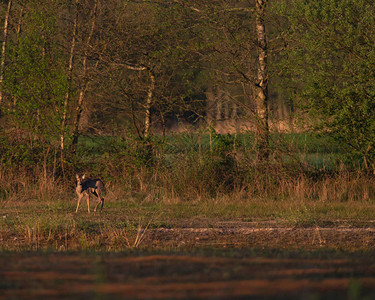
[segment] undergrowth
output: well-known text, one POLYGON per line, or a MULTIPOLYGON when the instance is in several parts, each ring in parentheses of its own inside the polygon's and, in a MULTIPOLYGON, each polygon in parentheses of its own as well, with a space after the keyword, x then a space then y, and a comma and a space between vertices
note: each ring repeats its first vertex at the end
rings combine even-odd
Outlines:
MULTIPOLYGON (((273 154, 266 163, 257 161, 249 139, 244 136, 228 135, 215 135, 199 137, 187 134, 163 140, 136 141, 123 139, 119 142, 112 138, 106 138, 104 143, 93 143, 82 139, 75 164, 65 166, 65 173, 55 167, 54 158, 57 152, 49 150, 30 168, 29 160, 26 168, 21 165, 13 166, 5 163, 0 166, 0 238, 7 241, 12 240, 11 247, 28 247, 32 249, 51 247, 56 250, 83 249, 100 249, 117 250, 127 248, 141 247, 145 231, 152 229, 192 226, 215 227, 217 222, 229 221, 254 222, 265 220, 296 226, 325 226, 339 224, 361 226, 373 220, 375 213, 375 182, 372 175, 358 167, 349 166, 338 160, 333 164, 321 168, 305 160, 306 155, 320 148, 316 144, 303 146, 300 142, 288 142, 289 148, 277 146, 275 141, 273 154), (105 206, 102 214, 88 214, 82 205, 78 214, 73 214, 76 201, 74 176, 75 172, 102 178, 106 185, 105 206)), ((3 158, 9 163, 12 159, 8 152, 3 158)), ((340 154, 336 147, 336 156, 340 154)))

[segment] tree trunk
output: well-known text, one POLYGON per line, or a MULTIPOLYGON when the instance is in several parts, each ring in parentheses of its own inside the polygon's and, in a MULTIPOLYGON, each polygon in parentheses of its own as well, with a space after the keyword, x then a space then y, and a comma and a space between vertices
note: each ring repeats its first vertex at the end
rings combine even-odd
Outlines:
MULTIPOLYGON (((16 36, 18 42, 20 37, 21 32, 23 16, 24 11, 25 3, 22 3, 22 5, 20 9, 17 25, 16 32, 16 36)), ((18 98, 16 97, 18 96, 13 95, 13 109, 12 107, 13 112, 15 112, 18 98)), ((14 82, 17 82, 16 78, 15 80, 14 78, 14 82)))
POLYGON ((75 120, 73 125, 74 131, 73 130, 72 148, 72 152, 75 153, 77 148, 79 133, 79 126, 83 108, 84 97, 87 90, 89 81, 87 77, 87 62, 88 52, 90 45, 91 40, 94 31, 96 19, 96 14, 98 3, 96 0, 93 10, 91 26, 89 35, 87 39, 85 48, 84 52, 83 63, 83 70, 81 86, 79 94, 78 103, 77 101, 75 120))
POLYGON ((61 126, 61 135, 60 139, 61 157, 63 161, 63 156, 65 144, 65 132, 66 128, 67 118, 68 105, 70 101, 70 96, 72 79, 74 54, 76 41, 77 31, 77 26, 79 6, 79 0, 76 0, 76 4, 75 2, 76 8, 75 15, 73 25, 72 41, 71 44, 69 61, 67 77, 67 90, 65 96, 64 102, 62 119, 61 126))
POLYGON ((151 69, 149 69, 150 83, 150 84, 146 101, 145 110, 145 118, 144 133, 144 137, 147 138, 149 136, 151 123, 151 113, 152 101, 153 93, 155 86, 155 77, 151 69))
POLYGON ((3 87, 2 87, 4 76, 5 61, 6 53, 6 45, 8 33, 8 29, 9 17, 11 9, 12 4, 12 0, 9 0, 8 5, 7 11, 5 16, 4 25, 3 38, 2 49, 0 67, 0 115, 1 113, 1 107, 3 100, 3 87))
MULTIPOLYGON (((130 70, 141 71, 148 71, 150 79, 150 85, 148 89, 148 92, 145 105, 144 104, 145 112, 145 118, 144 125, 143 138, 147 138, 149 136, 151 125, 151 111, 155 86, 155 75, 151 67, 145 66, 143 65, 116 63, 113 65, 122 66, 130 70)), ((133 109, 133 101, 132 104, 132 117, 134 125, 137 131, 140 138, 142 138, 136 125, 133 109)))
POLYGON ((257 157, 259 161, 267 160, 269 156, 269 140, 268 107, 268 83, 267 60, 267 43, 264 18, 265 14, 265 8, 268 0, 256 0, 256 24, 257 46, 258 55, 257 62, 257 77, 255 87, 255 93, 257 112, 256 120, 257 125, 256 140, 257 157))
POLYGON ((17 31, 16 29, 17 37, 18 38, 19 38, 21 31, 22 22, 24 9, 25 5, 25 3, 23 3, 20 10, 19 17, 17 25, 17 31))

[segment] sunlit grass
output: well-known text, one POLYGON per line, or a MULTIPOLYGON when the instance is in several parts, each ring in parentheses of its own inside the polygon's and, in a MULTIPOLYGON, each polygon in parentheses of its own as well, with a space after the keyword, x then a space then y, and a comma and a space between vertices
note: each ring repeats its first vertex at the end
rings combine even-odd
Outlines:
MULTIPOLYGON (((129 141, 112 138, 103 138, 96 142, 86 137, 81 142, 79 152, 82 158, 76 167, 77 172, 85 172, 89 176, 100 176, 107 185, 103 212, 88 214, 86 203, 81 203, 79 212, 75 214, 76 198, 74 187, 74 172, 70 178, 53 177, 55 169, 37 168, 30 173, 5 168, 0 170, 0 237, 4 242, 1 247, 9 249, 32 249, 51 248, 58 251, 67 251, 72 249, 117 250, 142 247, 144 232, 161 228, 217 228, 222 222, 246 223, 240 226, 257 226, 263 222, 271 222, 277 226, 311 227, 318 226, 369 226, 374 219, 375 211, 375 183, 370 174, 358 169, 347 167, 338 159, 344 150, 325 137, 299 134, 273 135, 272 140, 275 154, 267 163, 257 163, 252 149, 253 139, 252 135, 218 136, 213 139, 206 133, 199 139, 196 133, 167 136, 165 142, 156 145, 152 152, 139 153, 143 145, 131 145, 129 141)), ((95 206, 96 198, 91 196, 91 207, 95 206)), ((162 243, 151 246, 161 247, 162 243)))

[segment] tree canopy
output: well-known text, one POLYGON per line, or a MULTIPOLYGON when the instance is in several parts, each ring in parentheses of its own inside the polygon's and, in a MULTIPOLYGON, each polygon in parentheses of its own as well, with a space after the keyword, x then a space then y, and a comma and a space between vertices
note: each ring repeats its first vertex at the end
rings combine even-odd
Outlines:
POLYGON ((286 31, 283 35, 287 44, 286 49, 281 53, 280 61, 277 65, 284 79, 284 84, 287 84, 302 108, 311 115, 310 122, 321 132, 326 132, 349 146, 353 154, 361 156, 366 167, 373 161, 375 152, 375 47, 375 11, 372 1, 344 0, 346 1, 330 0, 309 1, 293 0, 291 1, 282 1, 278 4, 276 12, 280 17, 286 31))
POLYGON ((12 136, 15 129, 23 142, 32 144, 36 141, 62 152, 75 147, 81 132, 125 136, 134 135, 146 140, 155 126, 165 129, 167 123, 186 117, 192 122, 205 119, 208 113, 207 93, 213 86, 237 91, 228 98, 241 108, 243 116, 252 121, 252 131, 257 132, 258 152, 266 158, 269 154, 269 116, 272 117, 273 97, 278 94, 285 106, 291 98, 303 116, 310 116, 306 123, 319 132, 325 132, 348 146, 348 154, 362 158, 365 167, 370 167, 375 157, 375 49, 375 9, 370 0, 324 0, 312 1, 300 0, 166 1, 146 1, 84 0, 68 1, 15 0, 2 2, 2 13, 4 20, 4 47, 1 86, 1 135, 12 136), (271 84, 275 82, 283 82, 278 86, 271 84))

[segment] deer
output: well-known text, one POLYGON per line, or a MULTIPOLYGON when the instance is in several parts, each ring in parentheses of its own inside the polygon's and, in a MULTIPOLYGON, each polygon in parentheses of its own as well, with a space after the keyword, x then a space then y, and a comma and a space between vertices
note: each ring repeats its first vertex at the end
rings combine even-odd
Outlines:
POLYGON ((94 194, 98 199, 98 202, 94 210, 95 213, 100 203, 101 205, 100 211, 102 211, 104 203, 104 198, 102 197, 102 193, 103 193, 105 188, 104 184, 102 180, 98 178, 96 179, 86 179, 85 175, 84 174, 81 178, 78 174, 76 174, 76 178, 77 182, 76 191, 78 198, 77 207, 75 213, 76 211, 77 214, 81 199, 85 196, 86 196, 88 208, 88 213, 90 213, 90 205, 89 203, 90 193, 94 194))

